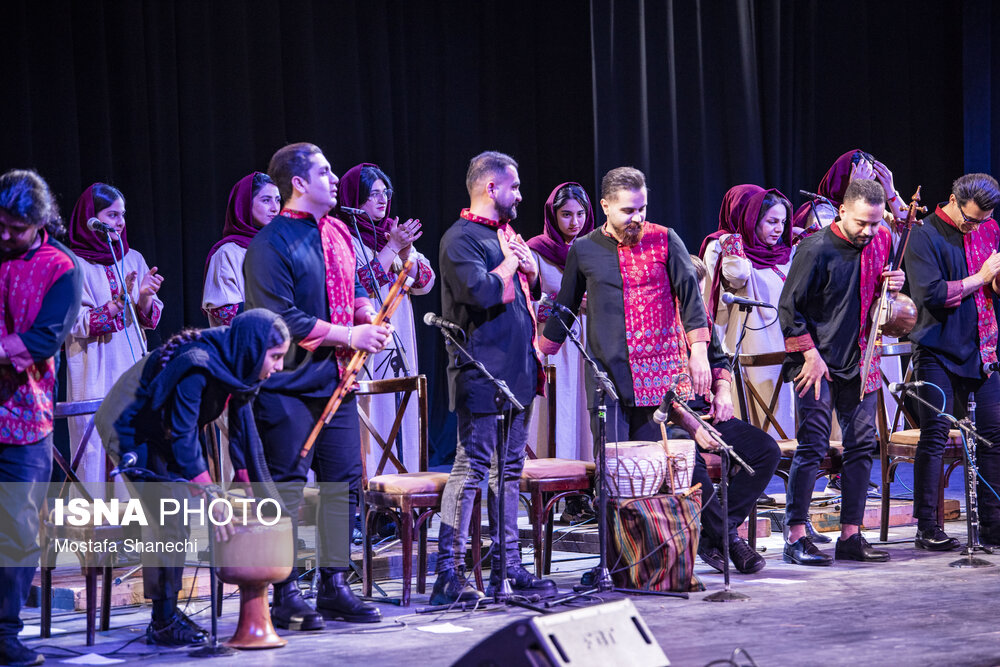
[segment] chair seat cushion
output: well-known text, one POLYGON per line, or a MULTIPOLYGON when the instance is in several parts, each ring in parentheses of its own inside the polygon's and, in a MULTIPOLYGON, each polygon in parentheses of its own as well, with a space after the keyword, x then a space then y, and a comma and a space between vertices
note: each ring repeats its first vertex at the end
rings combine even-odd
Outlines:
POLYGON ((443 472, 417 472, 413 473, 385 474, 368 479, 368 491, 396 494, 441 493, 446 485, 449 475, 443 472))
MULTIPOLYGON (((917 446, 920 436, 920 429, 907 429, 893 432, 890 436, 889 441, 892 444, 917 446)), ((951 429, 949 433, 947 445, 956 445, 961 446, 962 442, 960 432, 956 429, 951 429)))
POLYGON ((577 460, 556 458, 525 459, 522 471, 522 479, 536 479, 583 477, 593 475, 595 470, 595 463, 577 460))
MULTIPOLYGON (((777 441, 781 454, 782 458, 792 458, 798 445, 797 439, 784 439, 777 441)), ((843 445, 841 441, 831 440, 829 444, 830 449, 830 453, 843 455, 843 445)))

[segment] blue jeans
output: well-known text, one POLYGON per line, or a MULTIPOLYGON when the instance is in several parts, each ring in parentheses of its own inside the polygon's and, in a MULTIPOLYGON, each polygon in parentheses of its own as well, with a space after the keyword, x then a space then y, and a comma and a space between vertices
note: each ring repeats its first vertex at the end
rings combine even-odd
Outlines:
MULTIPOLYGON (((976 423, 979 434, 994 443, 1000 443, 1000 374, 994 373, 987 379, 973 379, 956 376, 945 369, 933 354, 920 349, 914 356, 914 378, 935 384, 942 389, 946 397, 945 412, 959 418, 966 417, 969 393, 974 394, 976 402, 976 423)), ((920 433, 914 465, 914 515, 921 529, 942 525, 943 521, 938 515, 939 486, 943 472, 942 459, 950 425, 938 412, 918 403, 920 433)), ((979 445, 976 449, 977 462, 981 475, 1000 493, 1000 446, 989 448, 979 445)), ((980 520, 982 525, 995 529, 1000 527, 1000 503, 991 491, 979 480, 977 486, 980 520)), ((932 387, 919 388, 919 397, 939 406, 942 394, 932 387)))
MULTIPOLYGON (((438 542, 439 549, 437 567, 439 573, 455 568, 457 564, 463 563, 476 490, 489 471, 488 515, 492 544, 499 545, 498 499, 497 413, 471 413, 461 408, 457 411, 458 423, 458 440, 455 461, 442 497, 441 520, 438 542)), ((517 524, 520 479, 523 466, 532 407, 530 403, 526 410, 515 414, 509 422, 504 488, 505 498, 505 529, 506 557, 508 566, 520 564, 519 539, 517 524)), ((493 566, 498 567, 500 563, 498 551, 493 552, 493 566)))
POLYGON ((40 548, 38 543, 39 527, 39 512, 45 498, 46 487, 50 479, 52 463, 52 434, 39 441, 26 445, 0 445, 0 525, 5 527, 0 532, 0 554, 3 560, 0 569, 0 638, 16 636, 24 626, 18 615, 30 591, 31 582, 39 562, 40 548))
POLYGON ((860 376, 850 381, 821 379, 821 395, 817 401, 812 387, 804 396, 797 399, 799 425, 796 436, 798 443, 789 474, 786 521, 789 526, 808 522, 810 503, 820 465, 828 451, 832 421, 832 412, 835 408, 843 436, 843 462, 841 474, 841 488, 842 496, 840 521, 842 525, 862 525, 873 458, 877 442, 875 426, 877 392, 867 393, 863 400, 859 400, 860 376))

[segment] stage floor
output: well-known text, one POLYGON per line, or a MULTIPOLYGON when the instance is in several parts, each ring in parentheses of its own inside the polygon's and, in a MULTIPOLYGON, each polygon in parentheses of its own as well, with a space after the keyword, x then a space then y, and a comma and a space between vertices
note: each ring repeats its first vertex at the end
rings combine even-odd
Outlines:
MULTIPOLYGON (((768 566, 755 576, 733 575, 731 588, 752 597, 746 602, 710 603, 704 597, 723 588, 723 577, 699 562, 696 570, 708 591, 692 594, 688 600, 640 596, 630 597, 673 665, 694 666, 728 658, 734 649, 742 648, 760 665, 1000 665, 1000 630, 997 599, 1000 592, 1000 554, 986 557, 999 566, 976 570, 948 567, 959 553, 931 553, 913 548, 914 526, 891 530, 889 548, 893 559, 887 564, 836 563, 830 568, 809 568, 782 563, 780 534, 760 540, 768 566)), ((480 611, 424 614, 414 613, 426 606, 427 596, 415 594, 410 609, 382 603, 383 623, 365 626, 330 622, 324 632, 282 634, 290 641, 285 648, 261 652, 241 652, 237 657, 214 659, 252 665, 324 664, 351 665, 449 665, 489 634, 534 611, 489 606, 480 611)), ((99 634, 93 652, 146 664, 194 664, 200 660, 188 657, 189 650, 158 650, 145 644, 142 638, 149 616, 148 606, 114 610, 111 631, 99 634)), ((57 614, 54 626, 61 632, 48 640, 28 640, 30 645, 47 654, 50 664, 87 650, 84 644, 84 616, 78 612, 57 614)), ((557 551, 553 577, 566 591, 596 562, 596 558, 557 551)), ((237 619, 237 598, 227 598, 219 632, 224 639, 232 633, 237 619)), ((189 611, 202 626, 209 626, 206 601, 192 601, 189 611)), ((963 536, 964 521, 947 525, 950 535, 963 536)), ((381 582, 389 595, 399 594, 399 581, 381 582)), ((25 609, 26 624, 37 623, 37 609, 25 609)), ((741 657, 736 664, 751 664, 741 657)))

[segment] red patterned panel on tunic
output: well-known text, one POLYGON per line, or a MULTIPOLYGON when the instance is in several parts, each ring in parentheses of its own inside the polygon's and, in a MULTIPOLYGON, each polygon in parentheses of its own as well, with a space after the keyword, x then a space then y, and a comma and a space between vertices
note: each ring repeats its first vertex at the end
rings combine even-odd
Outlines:
MULTIPOLYGON (((985 285, 974 293, 974 297, 977 313, 977 323, 981 360, 985 363, 997 362, 998 325, 991 295, 992 289, 989 285, 985 285)), ((995 220, 991 219, 976 230, 963 236, 964 247, 968 270, 970 276, 978 273, 986 259, 996 250, 1000 241, 1000 228, 995 220)))
MULTIPOLYGON (((21 367, 21 360, 11 358, 12 364, 0 367, 0 444, 28 444, 36 442, 50 433, 53 427, 53 394, 55 382, 55 363, 53 357, 21 367)), ((0 339, 29 331, 51 286, 66 272, 73 269, 73 262, 66 254, 48 243, 47 235, 43 230, 41 248, 25 256, 0 263, 0 339)))
MULTIPOLYGON (((618 250, 622 279, 627 346, 633 381, 636 406, 654 406, 659 404, 672 378, 680 373, 686 373, 688 358, 687 337, 676 307, 667 270, 668 250, 668 229, 648 222, 642 239, 636 246, 618 245, 618 250)), ((684 379, 677 387, 678 395, 687 401, 691 395, 690 379, 684 379)))
MULTIPOLYGON (((356 260, 350 233, 345 224, 339 220, 330 216, 326 216, 319 221, 319 228, 323 250, 326 273, 326 282, 330 311, 330 322, 335 325, 350 326, 354 320, 354 291, 356 271, 356 260)), ((338 365, 342 375, 355 351, 347 347, 340 347, 337 352, 338 365)))

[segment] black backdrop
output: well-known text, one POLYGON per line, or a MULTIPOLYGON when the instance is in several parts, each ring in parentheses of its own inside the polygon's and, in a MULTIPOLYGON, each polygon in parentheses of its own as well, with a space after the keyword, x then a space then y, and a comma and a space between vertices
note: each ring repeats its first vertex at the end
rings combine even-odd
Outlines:
MULTIPOLYGON (((950 180, 965 170, 989 168, 998 148, 989 141, 992 125, 990 82, 997 63, 988 37, 998 18, 987 0, 962 3, 759 0, 644 2, 637 0, 456 2, 193 1, 45 2, 7 1, 0 32, 8 56, 0 115, 0 169, 34 166, 50 181, 67 215, 80 191, 94 180, 114 183, 126 194, 130 242, 167 276, 161 294, 166 304, 159 337, 187 325, 204 326, 200 300, 205 253, 220 234, 226 198, 232 183, 252 169, 264 169, 273 150, 292 140, 320 144, 339 174, 360 161, 378 162, 395 181, 394 213, 422 218, 426 235, 417 245, 436 262, 438 238, 467 202, 463 179, 468 158, 485 148, 507 151, 520 160, 524 199, 517 224, 526 237, 541 231, 541 206, 554 184, 577 179, 592 192, 604 170, 629 163, 646 170, 650 185, 650 218, 674 226, 694 249, 716 225, 720 197, 733 183, 752 182, 780 188, 798 203, 797 188, 813 189, 836 155, 859 145, 888 163, 904 196, 922 182, 927 202, 944 199, 950 180), (977 108, 963 115, 963 96, 977 108)), ((454 425, 447 412, 443 346, 429 329, 419 341, 420 368, 432 382, 432 443, 439 461, 454 449, 454 425)), ((418 315, 440 307, 437 290, 415 301, 418 315)))

